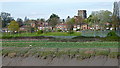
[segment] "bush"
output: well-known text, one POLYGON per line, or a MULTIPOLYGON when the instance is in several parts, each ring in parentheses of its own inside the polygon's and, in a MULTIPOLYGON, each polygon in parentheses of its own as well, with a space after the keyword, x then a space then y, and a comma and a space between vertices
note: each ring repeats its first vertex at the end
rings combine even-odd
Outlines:
POLYGON ((107 37, 114 36, 118 37, 118 36, 113 30, 111 33, 110 31, 107 35, 107 37))
POLYGON ((39 30, 38 29, 37 34, 42 34, 43 32, 43 30, 39 30))
POLYGON ((80 31, 80 29, 75 30, 78 31, 80 31))
POLYGON ((8 39, 13 38, 13 36, 2 36, 2 39, 8 39))
POLYGON ((111 32, 110 32, 106 35, 108 36, 102 39, 105 41, 119 41, 120 37, 113 31, 111 32))
POLYGON ((58 29, 60 30, 57 30, 57 32, 61 32, 63 30, 58 29))
POLYGON ((112 37, 106 37, 105 40, 108 41, 119 41, 120 37, 114 36, 110 36, 112 37))

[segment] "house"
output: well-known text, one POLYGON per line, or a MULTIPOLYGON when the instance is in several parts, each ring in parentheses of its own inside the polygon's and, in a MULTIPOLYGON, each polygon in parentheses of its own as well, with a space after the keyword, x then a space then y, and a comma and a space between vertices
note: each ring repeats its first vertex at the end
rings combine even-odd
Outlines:
POLYGON ((81 23, 78 25, 74 25, 74 26, 73 30, 76 31, 78 29, 85 30, 89 28, 88 26, 89 25, 85 23, 81 23))
POLYGON ((107 22, 105 24, 105 27, 106 25, 105 29, 110 30, 112 26, 112 24, 107 22))
POLYGON ((80 23, 80 29, 84 30, 88 29, 88 24, 86 23, 80 23))
POLYGON ((81 16, 77 15, 79 16, 74 16, 74 17, 76 24, 75 22, 73 30, 81 29, 84 30, 88 29, 88 24, 82 21, 84 20, 81 16))
POLYGON ((22 26, 21 26, 19 31, 26 32, 27 31, 27 27, 28 26, 24 25, 22 26))
POLYGON ((63 31, 67 31, 67 24, 63 23, 59 23, 61 24, 57 24, 56 27, 58 29, 62 30, 63 31))
POLYGON ((74 25, 73 28, 74 31, 77 31, 75 30, 80 29, 80 25, 74 25))
POLYGON ((41 30, 49 29, 52 30, 52 27, 48 25, 48 22, 40 22, 39 20, 38 25, 38 29, 41 30))
POLYGON ((7 29, 9 28, 2 28, 1 31, 4 32, 11 32, 7 29))
MULTIPOLYGON (((78 25, 74 24, 73 26, 73 30, 76 31, 77 29, 81 29, 84 30, 88 29, 88 24, 84 23, 82 23, 78 25)), ((63 31, 67 31, 68 29, 68 25, 65 23, 59 23, 61 24, 57 24, 56 27, 58 29, 62 30, 63 31)))
POLYGON ((95 25, 91 25, 93 26, 88 29, 95 30, 99 30, 103 28, 99 25, 97 24, 93 24, 95 25))
POLYGON ((15 32, 16 33, 18 31, 12 31, 7 28, 3 28, 2 27, 1 32, 7 32, 5 33, 11 32, 15 32))

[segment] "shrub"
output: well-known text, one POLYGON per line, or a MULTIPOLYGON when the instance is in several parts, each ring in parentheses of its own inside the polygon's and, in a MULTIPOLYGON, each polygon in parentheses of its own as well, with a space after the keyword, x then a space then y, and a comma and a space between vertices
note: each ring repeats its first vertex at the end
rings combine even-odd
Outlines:
POLYGON ((57 30, 57 32, 61 32, 63 30, 58 29, 60 30, 57 30))
POLYGON ((13 38, 13 36, 2 36, 2 39, 8 39, 13 38))
POLYGON ((78 31, 80 31, 80 29, 75 30, 78 31))
POLYGON ((113 36, 117 36, 118 38, 118 36, 113 30, 111 33, 110 31, 107 35, 107 37, 113 36))
POLYGON ((43 30, 39 30, 38 29, 37 34, 42 34, 43 32, 43 30))
POLYGON ((110 36, 112 37, 106 37, 105 40, 108 41, 119 41, 120 37, 114 36, 110 36))
POLYGON ((120 37, 113 31, 111 32, 110 32, 106 35, 108 36, 102 39, 105 41, 119 41, 120 37))

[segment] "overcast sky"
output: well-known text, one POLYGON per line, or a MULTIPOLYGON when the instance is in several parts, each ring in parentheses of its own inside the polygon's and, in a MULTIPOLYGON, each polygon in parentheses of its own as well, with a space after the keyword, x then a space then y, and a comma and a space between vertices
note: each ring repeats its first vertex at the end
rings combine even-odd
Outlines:
POLYGON ((24 19, 25 15, 26 16, 31 19, 43 18, 48 19, 51 14, 54 13, 60 16, 62 20, 64 17, 64 20, 67 16, 74 17, 72 16, 77 15, 78 10, 83 10, 83 9, 87 10, 87 15, 89 16, 93 10, 94 11, 105 10, 113 11, 113 6, 114 0, 96 0, 98 1, 92 0, 88 0, 90 1, 86 0, 82 1, 78 0, 29 0, 29 3, 28 0, 22 0, 18 1, 18 0, 17 1, 13 0, 1 0, 0 3, 0 7, 1 5, 0 10, 1 8, 0 12, 6 12, 11 13, 12 17, 14 17, 16 20, 16 18, 20 18, 24 19))

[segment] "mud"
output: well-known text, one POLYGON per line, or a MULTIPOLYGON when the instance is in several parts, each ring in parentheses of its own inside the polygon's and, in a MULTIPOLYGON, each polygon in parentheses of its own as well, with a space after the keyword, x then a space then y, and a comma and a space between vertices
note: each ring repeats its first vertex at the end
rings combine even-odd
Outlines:
POLYGON ((74 58, 72 59, 68 58, 70 57, 64 56, 60 58, 56 57, 52 59, 50 57, 46 59, 39 58, 34 56, 30 56, 28 57, 16 57, 12 58, 8 57, 2 57, 2 65, 5 66, 118 66, 119 65, 118 60, 119 59, 113 58, 109 58, 105 56, 99 56, 93 57, 86 59, 82 60, 74 58))

